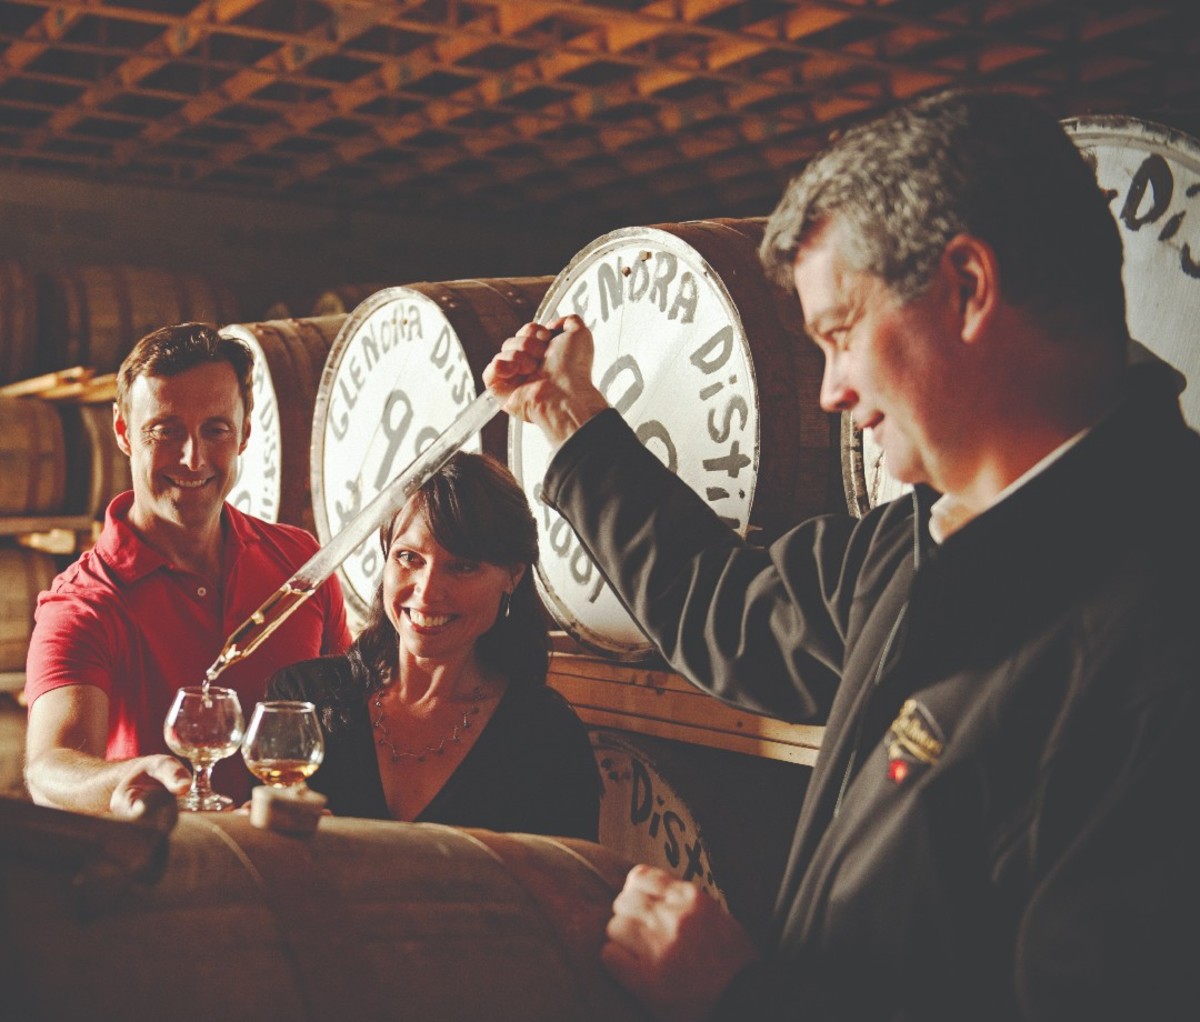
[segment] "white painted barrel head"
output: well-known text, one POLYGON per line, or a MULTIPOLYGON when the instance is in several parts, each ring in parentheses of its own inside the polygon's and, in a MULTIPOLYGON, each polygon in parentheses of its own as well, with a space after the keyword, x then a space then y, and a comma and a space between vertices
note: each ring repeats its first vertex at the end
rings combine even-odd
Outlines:
POLYGON ((239 457, 237 478, 226 500, 241 511, 269 522, 279 521, 282 480, 282 433, 278 396, 266 354, 250 325, 232 324, 221 328, 222 336, 231 337, 247 345, 254 354, 254 368, 252 380, 253 408, 251 414, 251 432, 245 449, 239 457))
MULTIPOLYGON (((731 528, 747 533, 760 458, 760 413, 754 364, 742 316, 724 280, 692 244, 659 227, 632 227, 606 234, 586 246, 553 281, 538 311, 537 322, 548 323, 560 316, 578 313, 595 338, 594 377, 600 389, 652 452, 703 497, 731 528)), ((536 579, 543 602, 557 622, 581 644, 617 660, 642 660, 654 653, 650 644, 582 548, 567 522, 540 500, 541 483, 552 452, 540 431, 515 419, 509 425, 509 464, 534 507, 539 529, 540 559, 536 579)), ((762 280, 749 243, 745 270, 762 280)))
POLYGON ((239 473, 229 499, 234 505, 265 520, 282 522, 315 531, 310 481, 310 448, 312 424, 318 384, 328 352, 346 318, 345 314, 301 319, 292 318, 231 325, 223 328, 222 334, 245 342, 255 354, 253 385, 254 406, 251 413, 251 431, 247 447, 239 460, 239 473))
MULTIPOLYGON (((318 538, 324 545, 427 447, 477 395, 477 379, 460 338, 440 305, 413 287, 393 287, 366 298, 348 317, 331 348, 319 385, 312 431, 311 464, 314 516, 318 538)), ((382 574, 383 561, 376 534, 372 534, 337 569, 349 611, 361 619, 366 614, 382 574)), ((463 448, 477 453, 483 446, 476 435, 463 448)))
POLYGON ((632 862, 654 865, 681 879, 695 883, 724 907, 728 907, 725 893, 715 876, 703 829, 691 805, 636 736, 600 729, 590 730, 590 740, 602 783, 599 823, 599 843, 624 855, 632 862))
POLYGON ((1064 120, 1064 127, 1080 149, 1095 163, 1098 183, 1108 196, 1124 247, 1124 282, 1130 335, 1153 354, 1174 366, 1188 382, 1180 397, 1185 419, 1192 428, 1200 428, 1200 253, 1200 141, 1166 126, 1125 116, 1099 116, 1064 120))

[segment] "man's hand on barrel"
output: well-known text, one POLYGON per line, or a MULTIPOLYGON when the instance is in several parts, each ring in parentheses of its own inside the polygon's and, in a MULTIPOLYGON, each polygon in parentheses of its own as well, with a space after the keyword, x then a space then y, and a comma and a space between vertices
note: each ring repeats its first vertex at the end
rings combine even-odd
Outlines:
POLYGON ((602 961, 616 978, 666 1022, 698 1022, 707 1018, 727 986, 742 968, 759 956, 746 931, 713 899, 691 882, 678 880, 664 870, 640 864, 629 872, 623 889, 614 902, 614 914, 607 927, 608 940, 601 952, 602 961))
POLYGON ((126 819, 140 819, 161 802, 165 796, 174 797, 184 794, 190 787, 191 777, 186 767, 173 757, 165 754, 154 754, 125 761, 122 765, 125 769, 118 779, 110 798, 109 808, 114 815, 126 819))
POLYGON ((508 414, 539 426, 556 447, 594 415, 608 406, 602 394, 592 383, 593 337, 578 316, 559 317, 545 326, 529 322, 506 340, 483 374, 484 383, 500 401, 508 414))

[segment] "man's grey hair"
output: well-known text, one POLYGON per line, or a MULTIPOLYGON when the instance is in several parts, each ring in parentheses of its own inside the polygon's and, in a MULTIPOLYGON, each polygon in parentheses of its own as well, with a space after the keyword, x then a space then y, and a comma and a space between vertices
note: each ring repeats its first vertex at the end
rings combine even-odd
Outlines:
POLYGON ((835 219, 842 229, 843 253, 854 269, 876 275, 904 302, 923 293, 948 242, 958 234, 970 234, 988 243, 997 254, 1003 295, 1008 302, 1029 308, 1051 326, 1076 332, 1089 331, 1122 341, 1126 338, 1121 237, 1092 167, 1053 116, 1032 100, 1013 94, 954 90, 916 101, 852 129, 815 157, 791 183, 768 222, 759 255, 770 278, 790 288, 796 254, 819 227, 835 219))

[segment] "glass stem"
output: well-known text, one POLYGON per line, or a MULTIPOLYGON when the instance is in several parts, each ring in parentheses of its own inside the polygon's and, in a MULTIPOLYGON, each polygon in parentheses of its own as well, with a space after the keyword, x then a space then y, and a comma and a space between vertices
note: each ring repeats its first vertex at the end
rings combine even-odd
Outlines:
POLYGON ((196 764, 194 770, 192 790, 198 801, 202 804, 211 798, 212 792, 210 776, 212 765, 196 764))

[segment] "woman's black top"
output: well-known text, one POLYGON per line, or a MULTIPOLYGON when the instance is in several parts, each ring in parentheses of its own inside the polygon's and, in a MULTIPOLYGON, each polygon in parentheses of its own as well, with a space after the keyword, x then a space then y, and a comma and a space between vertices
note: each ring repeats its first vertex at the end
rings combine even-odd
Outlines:
MULTIPOLYGON (((510 683, 500 703, 458 768, 415 820, 509 832, 540 834, 598 840, 600 782, 587 731, 566 700, 547 685, 510 683)), ((327 797, 329 810, 338 815, 391 820, 380 775, 369 708, 346 656, 331 656, 299 662, 276 673, 269 682, 267 698, 308 700, 318 707, 326 744, 324 761, 308 785, 327 797)))

